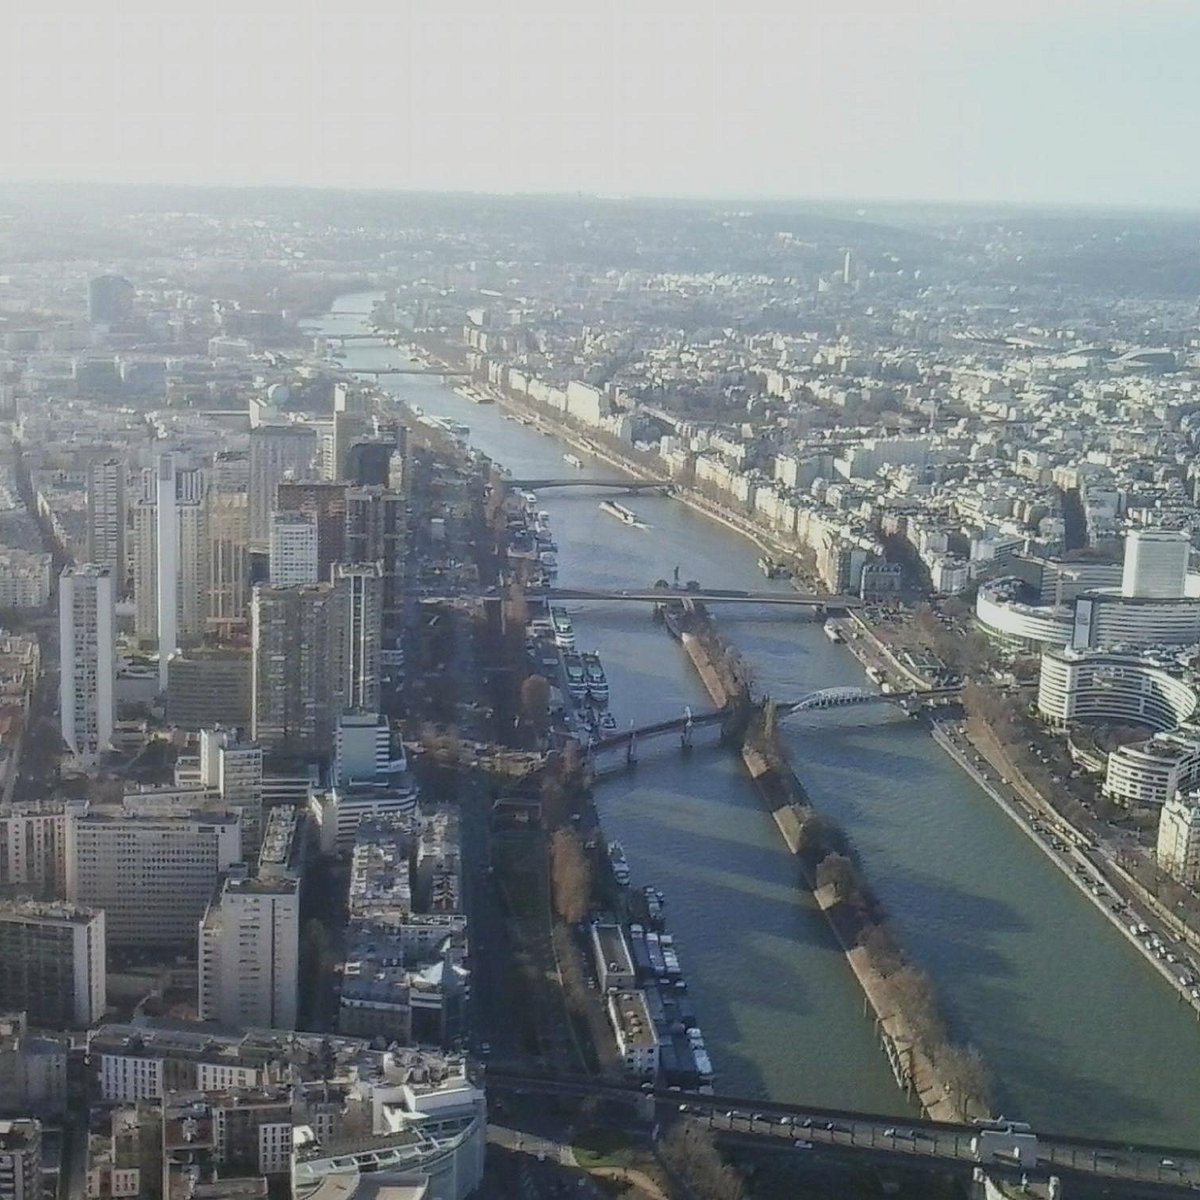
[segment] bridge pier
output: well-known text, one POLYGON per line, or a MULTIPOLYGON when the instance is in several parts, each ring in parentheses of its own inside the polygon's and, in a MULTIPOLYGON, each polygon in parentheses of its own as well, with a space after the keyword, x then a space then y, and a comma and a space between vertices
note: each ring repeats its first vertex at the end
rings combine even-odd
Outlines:
POLYGON ((626 745, 626 762, 628 766, 633 766, 637 764, 637 738, 635 733, 631 733, 630 737, 626 745))
POLYGON ((693 734, 694 726, 690 707, 684 709, 686 720, 681 730, 680 736, 681 744, 681 750, 688 753, 693 747, 693 734))

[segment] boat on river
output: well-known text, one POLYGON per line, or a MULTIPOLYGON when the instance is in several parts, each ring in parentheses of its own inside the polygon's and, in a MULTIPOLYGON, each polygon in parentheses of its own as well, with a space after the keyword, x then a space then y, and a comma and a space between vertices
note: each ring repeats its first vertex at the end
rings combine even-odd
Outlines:
POLYGON ((631 879, 631 872, 621 844, 615 840, 608 844, 608 855, 614 879, 621 886, 627 886, 631 879))
POLYGON ((572 453, 565 453, 563 456, 564 461, 569 465, 578 469, 583 469, 584 464, 578 456, 572 453))
POLYGON ((550 618, 555 644, 562 649, 573 649, 575 645, 575 637, 572 623, 565 609, 554 606, 550 612, 550 618))
POLYGON ((823 626, 823 631, 826 637, 832 642, 836 644, 841 644, 844 640, 842 635, 836 624, 831 620, 827 620, 823 626))
POLYGON ((608 700, 609 694, 609 685, 598 653, 591 651, 582 653, 582 661, 585 673, 588 694, 592 700, 603 702, 608 700))
POLYGON ((571 696, 578 701, 587 697, 587 683, 583 664, 579 654, 568 650, 562 653, 562 664, 568 690, 571 696))
POLYGON ((618 518, 628 525, 635 525, 638 520, 637 514, 625 506, 613 500, 602 500, 599 505, 601 510, 618 518))

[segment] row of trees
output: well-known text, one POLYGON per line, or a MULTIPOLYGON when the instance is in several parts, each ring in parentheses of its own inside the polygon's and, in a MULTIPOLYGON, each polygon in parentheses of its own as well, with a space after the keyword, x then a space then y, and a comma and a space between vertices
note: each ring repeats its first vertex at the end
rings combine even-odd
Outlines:
POLYGON ((569 828, 558 828, 552 834, 550 842, 550 863, 552 892, 555 909, 561 919, 569 925, 579 924, 590 912, 593 881, 592 864, 578 835, 569 828))
MULTIPOLYGON (((940 1011, 934 989, 927 975, 908 961, 879 902, 858 867, 847 854, 831 850, 817 865, 814 878, 818 888, 829 887, 843 908, 839 924, 846 933, 853 925, 857 945, 863 949, 874 971, 885 980, 896 1011, 903 1016, 917 1047, 929 1058, 947 1094, 957 1105, 961 1119, 987 1110, 991 1083, 986 1065, 975 1047, 954 1043, 940 1011)), ((835 840, 835 835, 827 830, 824 837, 835 840)))

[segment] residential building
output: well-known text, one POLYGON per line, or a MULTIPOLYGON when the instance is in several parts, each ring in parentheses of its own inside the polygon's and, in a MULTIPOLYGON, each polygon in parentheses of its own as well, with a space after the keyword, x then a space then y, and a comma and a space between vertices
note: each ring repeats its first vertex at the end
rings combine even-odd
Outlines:
POLYGON ((1159 821, 1157 843, 1157 859, 1160 868, 1186 887, 1195 888, 1200 887, 1200 796, 1193 794, 1179 795, 1169 798, 1163 806, 1159 821))
POLYGON ((125 539, 127 517, 126 500, 126 465, 123 459, 111 458, 89 463, 87 481, 87 561, 108 569, 114 582, 115 599, 120 599, 126 592, 127 563, 125 539))
POLYGON ((278 511, 271 514, 269 550, 269 573, 271 586, 279 587, 318 583, 319 579, 319 563, 317 521, 315 515, 301 512, 278 511))
POLYGON ((49 901, 0 900, 0 1012, 25 1011, 33 1025, 47 1027, 87 1027, 102 1018, 107 1002, 105 963, 106 914, 96 909, 49 901))
POLYGON ((338 601, 338 623, 336 627, 334 669, 341 673, 339 696, 341 708, 377 713, 380 708, 381 676, 383 575, 381 565, 376 562, 336 563, 334 570, 334 591, 338 601))
POLYGON ((66 874, 66 828, 68 820, 65 801, 60 800, 19 801, 0 810, 0 887, 8 894, 30 895, 40 899, 49 899, 63 894, 66 874))
POLYGON ((40 1117, 63 1116, 67 1106, 67 1065, 70 1037, 29 1034, 27 1014, 23 1011, 0 1015, 0 1114, 12 1116, 30 1114, 40 1117))
POLYGON ((110 747, 115 719, 114 697, 116 670, 113 576, 107 567, 90 564, 65 568, 60 578, 59 603, 60 648, 62 667, 60 674, 60 718, 62 738, 77 761, 91 766, 110 747))
POLYGON ((252 700, 251 737, 265 748, 295 754, 323 755, 329 752, 336 715, 342 708, 342 657, 334 655, 335 636, 339 631, 339 601, 331 582, 287 587, 255 586, 251 606, 252 658, 252 700))
POLYGON ((0 1200, 43 1200, 44 1189, 43 1176, 41 1123, 35 1119, 25 1118, 0 1120, 0 1200))
POLYGON ((276 507, 276 488, 284 481, 314 479, 317 442, 315 430, 309 426, 296 424, 260 425, 250 431, 249 488, 249 533, 252 546, 266 548, 269 540, 270 514, 276 507))
POLYGON ((248 493, 245 488, 231 489, 215 486, 207 493, 204 534, 207 539, 206 566, 208 574, 204 620, 206 632, 222 641, 228 641, 248 630, 250 585, 248 493))
POLYGON ((350 487, 346 492, 345 561, 356 563, 379 563, 381 575, 381 618, 384 635, 390 640, 399 634, 404 615, 402 610, 407 522, 406 502, 402 494, 380 486, 350 487))
POLYGON ((345 547, 347 505, 346 501, 347 485, 341 482, 310 480, 305 482, 287 481, 279 483, 277 490, 277 506, 280 512, 299 512, 312 517, 316 522, 318 557, 317 578, 321 581, 329 581, 334 562, 347 561, 349 557, 345 547))
POLYGON ((286 878, 240 878, 227 876, 199 924, 199 1015, 202 1020, 215 1020, 234 1027, 295 1028, 297 1008, 299 951, 299 880, 286 878))

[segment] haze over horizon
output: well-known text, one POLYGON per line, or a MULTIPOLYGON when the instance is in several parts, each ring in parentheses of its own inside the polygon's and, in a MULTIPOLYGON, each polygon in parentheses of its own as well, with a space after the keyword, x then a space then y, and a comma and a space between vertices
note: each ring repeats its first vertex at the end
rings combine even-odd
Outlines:
POLYGON ((53 2, 12 16, 14 54, 1 84, 0 150, 9 180, 308 186, 511 192, 591 192, 645 195, 1193 207, 1200 201, 1200 162, 1187 152, 1200 102, 1194 63, 1200 44, 1200 8, 1177 0, 1068 0, 962 4, 933 0, 915 12, 865 0, 836 5, 755 0, 744 3, 615 0, 587 13, 547 0, 516 0, 502 7, 466 0, 449 11, 418 1, 392 6, 368 0, 351 7, 216 0, 205 9, 170 11, 142 0, 105 12, 72 0, 53 2))

